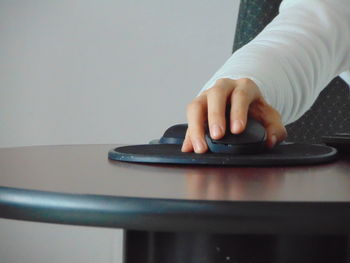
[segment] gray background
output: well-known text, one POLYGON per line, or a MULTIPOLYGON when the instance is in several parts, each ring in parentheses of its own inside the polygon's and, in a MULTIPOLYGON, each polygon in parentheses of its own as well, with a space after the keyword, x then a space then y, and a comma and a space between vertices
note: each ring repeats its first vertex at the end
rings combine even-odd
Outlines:
MULTIPOLYGON (((132 144, 141 143, 160 137, 166 128, 176 123, 186 122, 186 105, 194 98, 205 83, 231 54, 236 21, 238 12, 239 0, 191 0, 163 1, 159 0, 137 1, 94 1, 72 0, 56 1, 34 0, 22 1, 14 0, 0 1, 0 147, 67 144, 124 143, 132 144)), ((1 263, 33 262, 85 262, 121 262, 122 230, 66 226, 15 221, 0 219, 0 247, 1 263)))
POLYGON ((151 139, 159 137, 166 127, 178 122, 186 122, 185 110, 186 106, 216 70, 221 66, 231 53, 236 19, 239 4, 237 0, 206 1, 200 0, 184 1, 128 1, 124 0, 114 1, 50 1, 38 0, 20 1, 0 0, 0 130, 0 146, 96 143, 143 143, 151 139))

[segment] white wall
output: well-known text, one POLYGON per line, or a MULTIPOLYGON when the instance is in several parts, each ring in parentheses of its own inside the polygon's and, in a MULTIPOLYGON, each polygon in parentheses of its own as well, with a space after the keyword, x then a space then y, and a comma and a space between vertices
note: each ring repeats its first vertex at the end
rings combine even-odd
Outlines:
POLYGON ((229 56, 231 52, 239 3, 235 0, 212 1, 208 0, 146 1, 104 1, 64 0, 56 1, 34 0, 21 1, 17 0, 0 1, 0 146, 92 143, 145 143, 152 139, 160 137, 166 128, 176 123, 186 122, 185 108, 207 80, 229 56))
MULTIPOLYGON (((185 108, 213 73, 230 56, 240 0, 181 0, 171 1, 151 0, 135 1, 63 0, 57 1, 35 0, 0 0, 0 147, 31 145, 104 143, 146 143, 152 139, 160 137, 166 128, 176 123, 186 122, 185 108)), ((5 220, 0 220, 0 245, 1 263, 25 262, 88 262, 87 258, 100 262, 120 262, 121 255, 119 251, 122 233, 118 230, 64 226, 5 220), (79 252, 85 251, 88 253, 63 253, 70 247, 79 252), (95 244, 110 244, 110 246, 99 246, 95 244)))

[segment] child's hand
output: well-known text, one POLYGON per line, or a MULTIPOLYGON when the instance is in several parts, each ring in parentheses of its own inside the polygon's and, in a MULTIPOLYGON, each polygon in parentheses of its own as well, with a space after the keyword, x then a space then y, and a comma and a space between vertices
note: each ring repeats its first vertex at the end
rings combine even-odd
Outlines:
POLYGON ((190 103, 187 108, 188 129, 182 147, 182 152, 189 152, 194 151, 197 153, 202 153, 206 152, 208 148, 205 139, 205 134, 204 125, 207 120, 209 127, 211 137, 215 139, 219 139, 223 137, 226 129, 225 112, 226 104, 231 104, 230 123, 230 129, 233 134, 238 134, 244 131, 246 125, 248 113, 252 117, 261 122, 267 130, 267 147, 272 148, 278 142, 284 140, 287 136, 286 129, 282 123, 280 114, 266 102, 257 86, 252 80, 245 78, 235 80, 224 78, 216 81, 215 85, 211 88, 203 92, 190 103))

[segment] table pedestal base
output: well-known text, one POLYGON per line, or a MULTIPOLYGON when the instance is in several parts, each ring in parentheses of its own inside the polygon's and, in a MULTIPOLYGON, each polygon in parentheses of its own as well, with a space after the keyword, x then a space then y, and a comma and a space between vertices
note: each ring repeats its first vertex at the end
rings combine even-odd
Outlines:
POLYGON ((158 232, 125 230, 124 255, 124 263, 216 263, 220 262, 229 263, 302 263, 337 263, 350 262, 348 254, 349 253, 348 236, 338 236, 322 235, 318 236, 296 235, 245 235, 179 232, 158 232))

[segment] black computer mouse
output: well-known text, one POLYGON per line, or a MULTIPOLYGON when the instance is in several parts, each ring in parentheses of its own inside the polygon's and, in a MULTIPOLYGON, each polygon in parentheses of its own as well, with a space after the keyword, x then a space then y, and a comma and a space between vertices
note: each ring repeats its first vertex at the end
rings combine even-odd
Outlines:
POLYGON ((229 116, 230 115, 226 114, 226 129, 224 137, 218 140, 211 138, 209 130, 210 129, 206 129, 206 134, 205 138, 209 148, 211 152, 218 153, 244 154, 252 154, 259 153, 264 151, 267 138, 267 134, 265 128, 261 123, 256 120, 252 118, 248 118, 245 130, 239 134, 232 134, 230 130, 229 120, 229 116))
MULTIPOLYGON (((218 153, 246 154, 260 153, 265 150, 266 137, 267 139, 265 128, 259 122, 252 118, 248 118, 247 124, 245 130, 240 134, 232 134, 229 129, 228 120, 226 126, 227 128, 224 137, 218 140, 213 139, 210 137, 210 133, 206 124, 206 133, 205 137, 208 147, 211 152, 218 153)), ((155 140, 149 143, 164 144, 182 144, 184 140, 185 135, 187 128, 187 124, 178 124, 168 128, 160 139, 161 140, 155 140)))
POLYGON ((160 140, 154 140, 155 143, 166 144, 183 144, 183 142, 185 138, 186 131, 188 127, 188 125, 186 124, 178 124, 168 128, 164 133, 160 140))
MULTIPOLYGON (((206 141, 211 152, 218 153, 231 153, 235 154, 256 153, 262 152, 265 148, 266 138, 266 133, 265 129, 261 123, 256 120, 252 118, 248 118, 247 124, 245 130, 240 134, 232 134, 229 129, 230 111, 229 104, 226 109, 226 131, 224 137, 218 140, 212 139, 209 132, 208 125, 205 126, 206 132, 206 141)), ((182 144, 184 140, 186 131, 188 126, 187 124, 178 124, 168 128, 160 139, 151 141, 150 143, 163 144, 182 144)))

